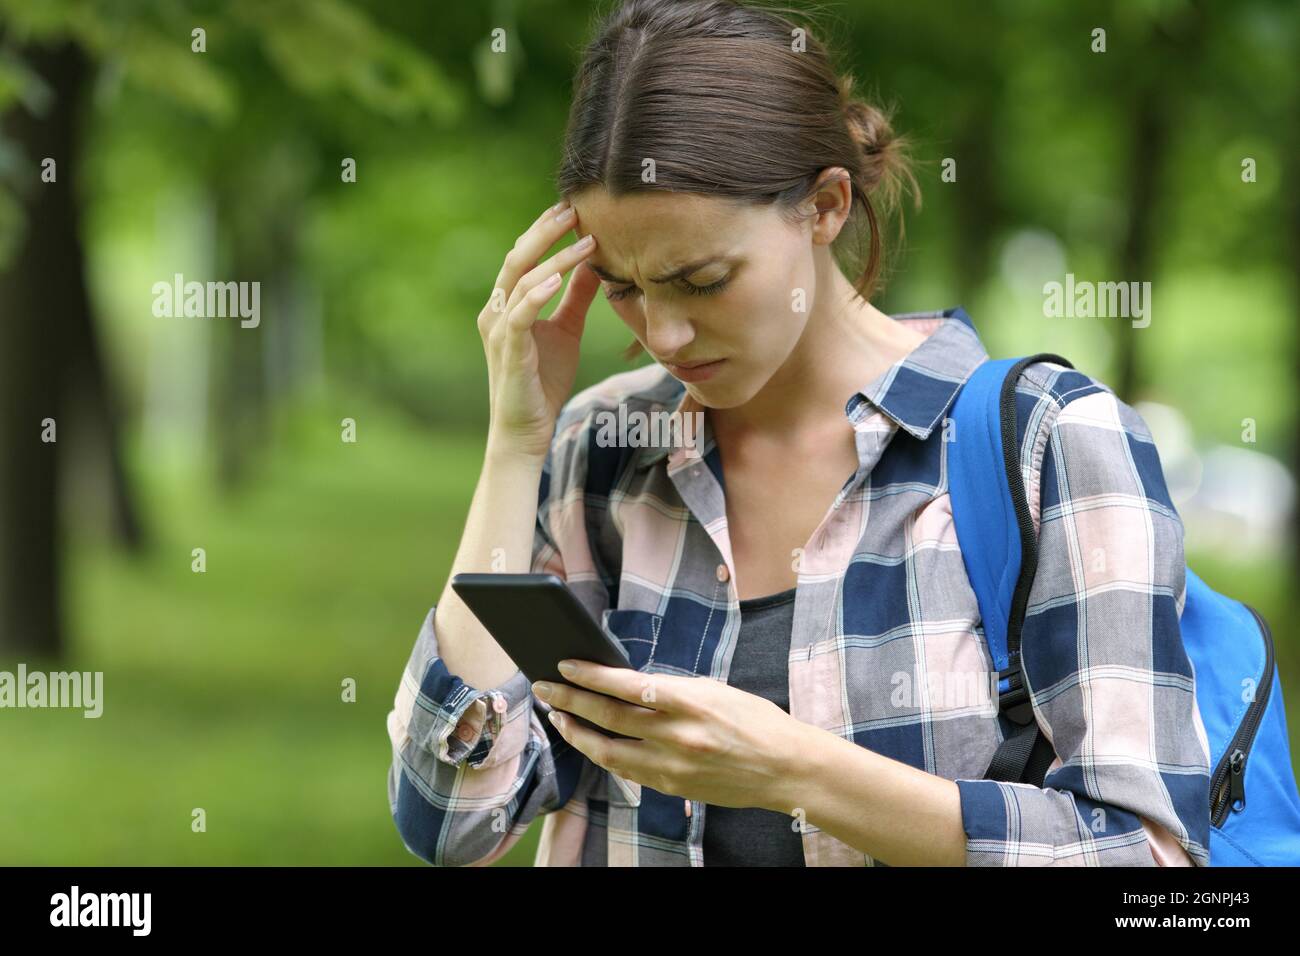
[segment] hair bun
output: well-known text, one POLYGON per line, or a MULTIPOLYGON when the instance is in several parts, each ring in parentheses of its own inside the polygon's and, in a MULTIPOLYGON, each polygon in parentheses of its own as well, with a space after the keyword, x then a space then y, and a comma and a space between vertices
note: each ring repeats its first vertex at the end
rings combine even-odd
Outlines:
POLYGON ((850 134, 866 156, 870 157, 875 156, 887 149, 894 143, 896 138, 888 117, 876 108, 860 100, 851 100, 845 104, 845 115, 850 134))
POLYGON ((852 75, 844 75, 839 81, 844 118, 850 136, 860 149, 863 159, 863 188, 875 197, 883 210, 893 210, 899 205, 904 193, 910 190, 915 196, 919 208, 919 188, 912 173, 906 152, 909 144, 907 138, 896 134, 891 123, 891 114, 853 95, 854 81, 852 75))

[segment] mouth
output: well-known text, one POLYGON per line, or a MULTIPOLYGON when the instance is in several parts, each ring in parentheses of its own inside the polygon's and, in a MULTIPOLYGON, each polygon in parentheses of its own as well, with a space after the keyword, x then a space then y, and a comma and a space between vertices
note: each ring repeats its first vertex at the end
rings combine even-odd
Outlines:
POLYGON ((725 362, 726 358, 715 360, 706 360, 684 363, 661 362, 665 368, 675 377, 684 382, 696 382, 705 380, 713 376, 725 362))

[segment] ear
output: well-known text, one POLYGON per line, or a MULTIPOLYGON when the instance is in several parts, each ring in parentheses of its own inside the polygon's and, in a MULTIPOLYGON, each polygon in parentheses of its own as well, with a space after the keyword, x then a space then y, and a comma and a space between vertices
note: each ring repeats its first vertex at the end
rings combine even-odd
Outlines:
POLYGON ((844 167, 827 167, 819 176, 813 192, 800 207, 807 217, 812 229, 812 238, 815 243, 828 245, 835 240, 852 210, 852 198, 850 173, 844 167))

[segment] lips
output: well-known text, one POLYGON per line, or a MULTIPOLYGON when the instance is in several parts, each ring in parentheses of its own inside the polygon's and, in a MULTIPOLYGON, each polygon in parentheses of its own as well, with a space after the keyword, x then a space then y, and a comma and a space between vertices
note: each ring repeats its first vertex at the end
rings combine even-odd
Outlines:
POLYGON ((664 367, 675 377, 684 382, 698 382, 712 377, 725 362, 725 358, 714 360, 703 360, 686 363, 663 362, 664 367))
POLYGON ((690 362, 666 362, 665 364, 671 365, 678 368, 687 369, 697 368, 721 360, 702 360, 690 362))

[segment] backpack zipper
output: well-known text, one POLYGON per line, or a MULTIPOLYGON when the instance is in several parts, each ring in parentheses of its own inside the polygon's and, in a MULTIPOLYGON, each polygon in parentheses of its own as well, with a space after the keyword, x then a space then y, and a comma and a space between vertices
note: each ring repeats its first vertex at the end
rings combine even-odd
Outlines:
POLYGON ((1211 783, 1211 821, 1214 826, 1221 827, 1226 820, 1229 808, 1238 813, 1245 808, 1244 774, 1249 753, 1271 691, 1275 662, 1271 630, 1262 616, 1252 605, 1242 603, 1249 610, 1257 621, 1264 640, 1266 653, 1265 667, 1260 684, 1241 724, 1216 767, 1211 783))

